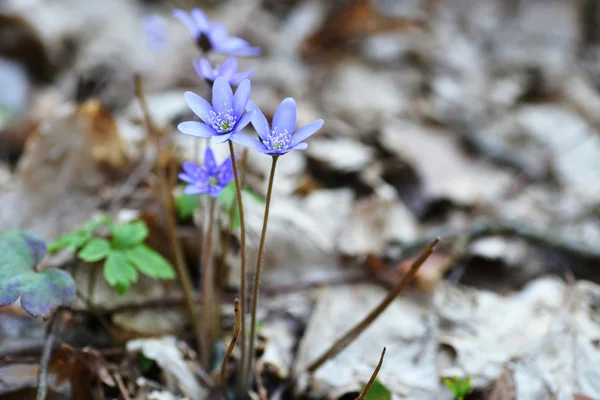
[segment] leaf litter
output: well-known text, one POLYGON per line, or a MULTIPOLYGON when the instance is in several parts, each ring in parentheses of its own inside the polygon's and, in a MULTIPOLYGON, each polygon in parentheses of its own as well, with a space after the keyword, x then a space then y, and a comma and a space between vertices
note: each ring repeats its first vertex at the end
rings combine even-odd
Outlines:
MULTIPOLYGON (((474 393, 488 399, 600 398, 598 293, 597 244, 600 239, 599 132, 598 27, 579 15, 599 15, 592 2, 429 1, 338 0, 328 3, 300 0, 267 7, 259 2, 203 4, 212 20, 222 20, 233 32, 266 49, 262 57, 240 60, 241 70, 255 68, 252 97, 271 118, 284 91, 298 100, 300 126, 321 117, 327 122, 305 153, 290 153, 278 166, 264 259, 257 365, 267 397, 303 395, 309 398, 339 398, 359 394, 373 372, 382 346, 387 352, 374 388, 395 398, 453 399, 443 378, 470 378, 474 393), (438 234, 443 238, 439 249, 417 274, 415 285, 342 352, 309 375, 303 370, 344 332, 370 312, 403 275, 411 255, 438 234)), ((8 88, 10 102, 0 104, 3 147, 0 225, 2 232, 18 229, 33 233, 49 243, 65 234, 82 229, 91 216, 111 213, 111 199, 122 190, 121 208, 150 219, 147 245, 174 265, 178 257, 170 252, 160 170, 151 165, 137 179, 129 179, 143 159, 174 165, 175 172, 183 161, 198 161, 204 149, 176 132, 176 124, 191 117, 181 94, 190 89, 204 96, 211 90, 188 62, 197 56, 184 28, 169 16, 172 4, 106 2, 102 7, 65 2, 50 4, 34 0, 0 5, 30 49, 19 54, 0 45, 0 61, 10 63, 10 75, 26 79, 22 85, 8 88), (163 14, 170 37, 159 57, 145 46, 142 27, 143 15, 163 14), (155 138, 148 134, 134 88, 133 72, 140 72, 161 146, 155 154, 145 152, 155 138)), ((203 372, 192 349, 193 336, 179 284, 142 277, 121 298, 104 279, 94 279, 93 266, 56 253, 45 262, 72 272, 80 298, 62 317, 87 326, 65 341, 76 349, 55 351, 49 374, 63 378, 73 373, 66 396, 86 392, 74 382, 80 378, 97 387, 84 394, 146 398, 207 398, 213 370, 203 372), (90 374, 79 375, 73 360, 82 358, 81 348, 94 342, 85 362, 90 374), (110 332, 112 343, 105 348, 82 333, 110 332), (139 349, 157 364, 144 374, 137 366, 139 349)), ((219 272, 222 337, 215 346, 215 354, 223 354, 233 329, 231 305, 239 288, 240 230, 228 230, 227 204, 221 204, 218 244, 229 240, 219 272)), ((269 161, 250 153, 245 180, 252 195, 244 196, 249 266, 257 259, 269 161)), ((200 289, 198 271, 206 213, 201 202, 180 204, 177 231, 197 294, 200 289)), ((27 385, 34 387, 37 363, 24 355, 41 355, 39 336, 34 343, 10 335, 20 352, 0 353, 1 367, 32 370, 27 385)), ((16 385, 0 384, 0 398, 23 389, 16 385)), ((51 309, 32 311, 20 290, 22 308, 33 314, 48 316, 51 309)), ((98 243, 83 254, 92 262, 103 250, 98 243)), ((31 279, 54 270, 33 271, 33 260, 25 266, 31 279)), ((2 330, 29 316, 11 316, 2 330)), ((215 148, 217 160, 228 152, 215 148)), ((122 240, 136 240, 127 232, 122 240)))

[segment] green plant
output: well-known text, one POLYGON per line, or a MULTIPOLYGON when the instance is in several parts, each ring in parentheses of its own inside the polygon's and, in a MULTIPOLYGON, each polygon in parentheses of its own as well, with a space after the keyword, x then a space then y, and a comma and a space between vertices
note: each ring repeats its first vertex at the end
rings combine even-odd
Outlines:
POLYGON ((464 400, 465 396, 471 391, 471 376, 464 378, 455 377, 449 378, 444 378, 443 381, 448 388, 452 391, 455 396, 455 400, 464 400))
POLYGON ((0 234, 0 307, 11 304, 20 298, 23 309, 34 317, 40 316, 49 317, 55 309, 61 306, 69 306, 75 299, 75 284, 72 278, 67 272, 52 268, 45 269, 41 272, 35 269, 46 253, 46 245, 43 240, 29 233, 21 231, 8 231, 0 234))
POLYGON ((107 282, 112 286, 116 288, 119 294, 125 294, 138 279, 138 272, 155 279, 175 279, 175 273, 169 262, 156 251, 144 244, 149 232, 145 222, 140 220, 120 224, 116 224, 108 217, 86 222, 82 230, 76 231, 63 236, 49 246, 49 251, 53 252, 64 248, 72 252, 77 252, 78 258, 89 263, 104 261, 103 268, 103 274, 107 282), (110 240, 96 234, 96 229, 107 225, 110 235, 110 240))

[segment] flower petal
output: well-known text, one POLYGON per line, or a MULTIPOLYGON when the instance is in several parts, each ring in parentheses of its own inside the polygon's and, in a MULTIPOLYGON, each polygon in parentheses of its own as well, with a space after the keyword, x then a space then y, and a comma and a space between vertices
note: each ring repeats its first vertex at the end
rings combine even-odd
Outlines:
POLYGON ((237 70, 238 66, 238 62, 236 58, 232 57, 223 62, 223 64, 219 67, 218 72, 218 76, 222 76, 226 79, 231 82, 230 80, 237 70))
POLYGON ((246 79, 246 80, 242 81, 238 87, 233 98, 233 108, 234 116, 239 118, 243 113, 250 97, 251 87, 250 81, 246 79))
POLYGON ((249 100, 246 107, 247 111, 255 111, 252 120, 251 119, 252 124, 260 138, 265 142, 268 134, 270 130, 269 124, 265 116, 255 103, 249 100))
POLYGON ((211 148, 207 146, 205 152, 203 165, 211 174, 217 167, 216 161, 214 155, 214 154, 211 148))
POLYGON ((194 162, 189 161, 185 161, 182 163, 182 167, 185 173, 186 174, 191 178, 197 178, 197 176, 201 173, 201 169, 202 169, 200 165, 194 162))
POLYGON ((234 134, 240 131, 246 127, 251 121, 255 114, 255 112, 254 111, 250 111, 243 115, 241 119, 237 122, 232 132, 232 134, 234 134))
POLYGON ((187 121, 179 124, 177 129, 182 133, 205 138, 209 138, 216 134, 216 133, 212 128, 205 124, 200 122, 194 121, 187 121))
POLYGON ((195 181, 193 178, 188 175, 184 173, 179 173, 178 175, 179 179, 185 182, 190 183, 194 183, 195 181))
POLYGON ((200 31, 208 31, 210 26, 210 22, 208 18, 204 12, 198 8, 194 8, 191 14, 194 20, 200 31))
POLYGON ((295 130, 296 124, 296 104, 293 98, 285 98, 280 104, 275 113, 273 118, 272 129, 274 130, 276 129, 280 133, 286 130, 291 134, 295 130))
POLYGON ((227 133, 229 134, 218 135, 214 135, 211 140, 212 144, 219 144, 227 142, 230 139, 231 133, 227 133))
POLYGON ((292 140, 289 146, 295 146, 303 141, 312 135, 322 127, 325 122, 321 119, 320 119, 304 126, 294 133, 291 138, 292 140))
POLYGON ((265 150, 266 148, 263 144, 254 138, 250 136, 243 134, 238 133, 231 136, 232 141, 245 147, 251 148, 257 150, 265 150))
POLYGON ((200 187, 195 185, 189 185, 184 188, 184 193, 188 195, 205 194, 206 192, 205 188, 200 187))
POLYGON ((300 143, 290 149, 288 150, 306 150, 308 148, 308 144, 306 143, 300 143))
POLYGON ((210 27, 209 31, 209 35, 211 39, 218 43, 219 42, 220 42, 228 37, 227 30, 224 24, 219 22, 214 22, 210 27))
POLYGON ((217 113, 226 112, 232 109, 233 93, 230 85, 226 79, 222 77, 217 77, 214 82, 212 90, 212 105, 214 109, 217 113))
POLYGON ((198 75, 204 79, 212 81, 215 79, 212 67, 209 61, 205 58, 201 58, 198 60, 193 60, 193 65, 198 75))
POLYGON ((233 168, 230 156, 220 165, 216 174, 218 181, 221 186, 225 186, 231 182, 234 178, 233 168))
POLYGON ((192 17, 188 13, 184 11, 179 9, 172 10, 172 15, 185 25, 188 30, 193 37, 196 38, 200 32, 200 30, 197 24, 192 17))
POLYGON ((187 104, 192 111, 200 118, 204 121, 207 121, 211 111, 213 111, 212 105, 205 100, 201 97, 190 91, 184 92, 184 99, 187 104))
POLYGON ((230 84, 233 85, 239 85, 240 82, 251 77, 254 73, 254 69, 243 72, 235 73, 229 80, 230 84))
POLYGON ((238 37, 232 36, 223 37, 218 40, 215 40, 215 46, 218 50, 220 52, 233 55, 244 56, 254 56, 259 55, 261 51, 260 47, 251 47, 247 41, 238 37))

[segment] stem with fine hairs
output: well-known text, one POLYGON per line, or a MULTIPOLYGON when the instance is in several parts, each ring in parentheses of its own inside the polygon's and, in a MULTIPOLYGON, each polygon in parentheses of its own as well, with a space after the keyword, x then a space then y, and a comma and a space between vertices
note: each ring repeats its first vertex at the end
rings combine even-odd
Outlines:
POLYGON ((204 322, 201 327, 202 331, 202 338, 201 345, 202 351, 201 358, 203 366, 206 370, 210 370, 213 350, 215 329, 214 324, 214 311, 216 304, 214 282, 214 266, 212 260, 212 235, 216 206, 216 198, 211 198, 209 204, 209 218, 205 233, 205 243, 203 247, 201 268, 203 269, 202 278, 202 291, 201 314, 204 322))
POLYGON ((241 319, 239 306, 240 304, 239 299, 236 298, 234 301, 235 323, 235 327, 233 335, 231 341, 223 359, 221 367, 221 383, 224 390, 226 390, 226 369, 228 360, 233 351, 240 332, 241 327, 240 322, 241 319))
POLYGON ((382 351, 379 362, 374 371, 371 377, 361 393, 355 400, 364 400, 367 394, 375 380, 377 376, 382 365, 386 350, 385 346, 382 351))
POLYGON ((240 304, 241 324, 241 364, 242 368, 240 368, 241 373, 238 374, 238 381, 237 388, 238 394, 241 394, 247 390, 247 388, 244 384, 243 373, 243 368, 245 360, 247 356, 246 347, 245 313, 246 307, 246 241, 245 222, 240 179, 237 166, 233 144, 231 141, 228 141, 229 145, 231 159, 234 175, 238 210, 240 215, 240 232, 241 260, 240 283, 240 294, 241 300, 240 304))
POLYGON ((259 246, 256 266, 254 276, 251 319, 249 349, 249 357, 247 361, 246 372, 248 378, 252 371, 255 336, 256 320, 256 314, 258 303, 258 298, 260 279, 261 266, 263 255, 269 215, 272 192, 276 167, 278 156, 272 156, 272 165, 268 185, 262 231, 259 246))
POLYGON ((316 360, 307 367, 307 372, 312 373, 326 362, 337 355, 342 351, 357 337, 378 317, 382 314, 395 298, 402 294, 414 277, 421 266, 433 252, 440 239, 436 238, 421 252, 416 260, 412 264, 408 272, 402 278, 393 290, 389 292, 387 296, 363 319, 339 339, 326 351, 316 360))

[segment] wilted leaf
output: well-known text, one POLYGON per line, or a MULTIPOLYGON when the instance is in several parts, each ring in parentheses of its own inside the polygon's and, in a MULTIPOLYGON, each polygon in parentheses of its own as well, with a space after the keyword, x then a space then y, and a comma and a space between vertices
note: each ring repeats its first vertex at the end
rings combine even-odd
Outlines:
POLYGON ((9 231, 0 235, 0 306, 8 305, 14 302, 20 297, 22 307, 32 316, 43 316, 48 317, 57 307, 71 304, 75 297, 75 285, 71 276, 66 272, 55 269, 48 269, 37 273, 34 268, 46 253, 46 245, 42 240, 28 233, 20 231, 9 231))
POLYGON ((141 272, 150 277, 161 279, 175 279, 175 272, 167 260, 154 250, 145 245, 141 244, 129 249, 125 250, 124 253, 128 260, 136 266, 141 272))

